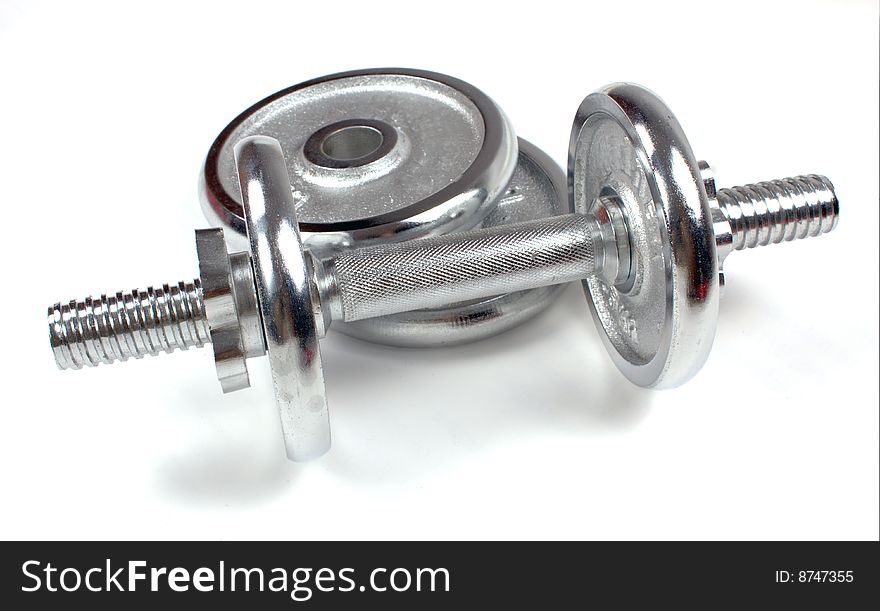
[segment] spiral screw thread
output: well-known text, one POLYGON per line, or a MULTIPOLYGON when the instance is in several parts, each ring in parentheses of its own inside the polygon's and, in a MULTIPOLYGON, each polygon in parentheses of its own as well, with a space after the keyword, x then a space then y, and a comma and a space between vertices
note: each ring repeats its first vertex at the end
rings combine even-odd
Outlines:
POLYGON ((209 328, 206 317, 202 287, 199 278, 189 283, 181 283, 125 293, 119 292, 111 296, 103 295, 97 301, 89 297, 81 301, 73 300, 68 304, 57 303, 48 310, 50 340, 56 363, 60 369, 76 369, 135 358, 192 347, 201 347, 210 342, 209 328))
POLYGON ((818 175, 806 175, 717 190, 717 201, 729 221, 733 236, 733 248, 739 250, 816 236, 831 231, 838 224, 839 204, 832 184, 826 177, 818 175))

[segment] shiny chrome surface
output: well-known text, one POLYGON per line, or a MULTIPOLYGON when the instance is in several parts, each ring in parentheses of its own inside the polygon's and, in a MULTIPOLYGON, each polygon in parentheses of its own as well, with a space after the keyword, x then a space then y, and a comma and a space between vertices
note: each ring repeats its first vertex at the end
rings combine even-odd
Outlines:
MULTIPOLYGON (((325 256, 341 249, 392 242, 569 213, 564 173, 544 152, 521 140, 511 148, 512 128, 494 103, 470 85, 438 74, 390 69, 333 75, 274 94, 239 116, 216 141, 203 169, 200 188, 205 214, 212 224, 226 228, 226 240, 235 248, 243 248, 244 223, 236 209, 239 197, 229 186, 235 179, 229 163, 231 142, 247 134, 267 134, 279 139, 285 151, 304 244, 314 252, 325 256), (411 217, 369 228, 370 217, 389 212, 388 200, 404 209, 419 197, 446 183, 445 197, 433 196, 433 208, 411 217), (452 174, 469 164, 487 167, 471 185, 483 184, 482 195, 476 199, 464 193, 467 180, 453 181, 452 174), (330 230, 330 222, 355 224, 349 231, 330 230), (324 223, 324 231, 315 231, 316 220, 324 223), (413 167, 427 175, 413 174, 413 167)), ((397 346, 426 347, 463 343, 488 337, 525 322, 551 303, 564 287, 554 287, 526 295, 518 291, 473 303, 447 305, 414 315, 403 312, 387 320, 371 319, 354 323, 338 321, 333 329, 362 339, 397 346)))
POLYGON ((223 229, 205 229, 196 231, 196 243, 205 309, 210 325, 210 334, 218 378, 224 393, 231 392, 249 387, 249 379, 239 317, 239 311, 233 290, 232 271, 223 236, 223 229))
MULTIPOLYGON (((262 321, 257 300, 254 275, 249 252, 238 252, 229 254, 229 260, 233 292, 240 330, 241 341, 246 359, 264 355, 266 351, 265 340, 262 327, 262 321)), ((213 321, 209 313, 209 321, 213 321)))
POLYGON ((571 214, 557 217, 392 244, 344 250, 323 261, 323 270, 332 280, 324 305, 331 313, 331 319, 349 322, 419 309, 443 306, 452 302, 489 297, 510 289, 523 290, 570 282, 587 276, 595 272, 595 249, 604 246, 595 244, 591 221, 587 216, 571 214))
POLYGON ((840 207, 829 179, 813 175, 717 190, 709 165, 697 161, 678 121, 659 97, 639 85, 620 83, 605 88, 585 98, 574 120, 569 152, 569 191, 576 211, 595 213, 597 202, 614 201, 622 208, 632 256, 630 274, 613 279, 601 274, 583 280, 594 318, 603 332, 602 338, 614 362, 627 378, 639 385, 659 388, 679 385, 694 375, 706 361, 714 339, 723 275, 721 267, 725 257, 733 250, 819 235, 835 228, 840 207))
POLYGON ((330 425, 312 293, 311 270, 300 240, 293 199, 283 154, 278 141, 265 137, 250 137, 239 143, 234 149, 250 243, 255 283, 262 316, 264 335, 287 453, 292 460, 308 460, 324 454, 330 448, 330 425))
POLYGON ((108 295, 104 294, 98 299, 88 298, 56 304, 48 309, 49 338, 56 364, 59 369, 79 369, 85 366, 91 367, 145 356, 203 346, 210 342, 209 328, 200 278, 192 281, 108 295))
MULTIPOLYGON (((289 456, 298 461, 318 456, 329 448, 329 427, 318 339, 333 319, 349 321, 413 310, 582 279, 595 302, 593 312, 606 334, 606 345, 623 372, 638 385, 671 386, 693 375, 705 359, 713 338, 722 259, 734 250, 819 235, 835 228, 840 207, 829 179, 814 174, 718 191, 708 164, 696 161, 677 122, 662 102, 646 89, 626 84, 612 86, 586 99, 576 118, 571 140, 569 182, 576 213, 425 239, 346 250, 318 259, 304 251, 298 233, 295 206, 280 145, 269 137, 247 137, 235 149, 251 247, 252 278, 259 300, 264 344, 256 336, 246 254, 233 254, 226 265, 205 266, 231 278, 234 308, 241 328, 241 351, 248 354, 268 351, 289 456)), ((49 311, 50 342, 59 368, 78 367, 205 344, 216 324, 199 281, 185 285, 54 306, 49 311)))
POLYGON ((706 360, 714 337, 719 295, 718 265, 709 206, 696 159, 679 123, 658 97, 638 85, 615 84, 587 97, 579 108, 573 125, 569 153, 570 192, 575 209, 584 213, 596 198, 611 194, 623 206, 633 253, 632 275, 624 287, 596 276, 584 281, 592 311, 614 362, 629 379, 640 386, 676 386, 692 376, 706 360))
POLYGON ((489 214, 510 179, 517 162, 517 145, 511 124, 494 102, 478 89, 458 79, 425 71, 392 68, 341 73, 302 83, 272 95, 240 114, 218 137, 210 149, 200 179, 200 197, 210 224, 227 228, 227 240, 236 250, 245 248, 245 227, 232 156, 233 144, 249 135, 265 135, 278 139, 284 151, 303 239, 312 250, 325 250, 427 236, 474 228, 489 214), (354 160, 334 159, 321 152, 330 138, 345 138, 336 151, 365 145, 365 134, 382 135, 375 148, 354 160))
MULTIPOLYGON (((337 331, 367 341, 403 347, 432 347, 442 345, 456 345, 488 338, 524 323, 548 307, 564 289, 564 285, 553 285, 534 289, 509 293, 465 303, 458 303, 431 309, 406 312, 352 322, 336 321, 332 327, 337 331)), ((520 138, 518 163, 507 189, 493 210, 481 225, 486 228, 524 221, 546 218, 570 212, 564 173, 558 165, 536 146, 520 138)))
POLYGON ((832 184, 825 176, 808 175, 717 190, 718 203, 730 225, 733 238, 733 248, 739 250, 817 236, 829 232, 835 228, 839 219, 839 204, 832 184))
POLYGON ((418 348, 459 345, 495 336, 524 323, 546 310, 564 290, 565 283, 509 293, 448 307, 415 310, 347 323, 340 321, 334 323, 334 328, 352 337, 380 344, 410 348, 418 348))

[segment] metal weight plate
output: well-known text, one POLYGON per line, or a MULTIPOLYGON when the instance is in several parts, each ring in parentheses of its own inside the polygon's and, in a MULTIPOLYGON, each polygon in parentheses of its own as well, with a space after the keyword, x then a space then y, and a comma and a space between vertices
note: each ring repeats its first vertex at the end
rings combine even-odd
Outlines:
MULTIPOLYGON (((534 145, 516 139, 504 113, 484 93, 457 79, 429 72, 395 69, 344 72, 310 81, 279 92, 250 107, 225 128, 210 149, 200 180, 201 205, 211 225, 224 227, 230 247, 246 250, 248 246, 232 154, 235 142, 252 135, 267 135, 280 140, 284 151, 304 246, 322 254, 338 249, 411 239, 552 216, 568 211, 564 172, 534 145)), ((331 328, 360 339, 398 346, 425 347, 463 343, 494 335, 528 320, 550 304, 563 287, 545 287, 432 310, 424 310, 347 324, 337 321, 331 328)))
POLYGON ((235 144, 247 136, 264 135, 280 140, 286 159, 301 232, 305 245, 313 250, 331 249, 437 235, 478 226, 490 212, 512 176, 517 160, 517 142, 509 122, 495 103, 477 89, 458 79, 430 72, 400 69, 384 69, 346 72, 309 81, 275 93, 244 111, 223 130, 211 147, 200 178, 201 204, 210 223, 226 228, 227 239, 234 248, 248 245, 232 151, 235 144))
POLYGON ((720 291, 718 261, 709 203, 698 163, 679 123, 666 105, 654 93, 634 84, 618 83, 589 96, 582 103, 574 121, 569 148, 569 182, 572 204, 577 212, 588 213, 601 197, 614 197, 623 207, 628 225, 634 272, 632 281, 624 286, 608 284, 599 274, 583 281, 594 319, 602 332, 602 339, 617 367, 635 384, 648 387, 673 387, 689 379, 706 361, 715 333, 720 291))
MULTIPOLYGON (((373 342, 406 347, 424 347, 461 344, 493 336, 525 322, 547 308, 567 285, 552 285, 434 309, 421 310, 363 320, 351 323, 333 322, 333 328, 348 335, 373 342)), ((571 212, 563 170, 539 148, 520 138, 518 164, 506 191, 491 214, 481 223, 482 228, 550 217, 571 212)))
POLYGON ((294 203, 291 196, 285 160, 279 143, 271 138, 257 136, 245 139, 235 146, 234 155, 240 180, 251 245, 254 285, 257 290, 267 354, 288 457, 295 461, 307 461, 326 453, 330 448, 331 434, 319 339, 321 331, 314 309, 312 292, 310 258, 300 241, 294 203))

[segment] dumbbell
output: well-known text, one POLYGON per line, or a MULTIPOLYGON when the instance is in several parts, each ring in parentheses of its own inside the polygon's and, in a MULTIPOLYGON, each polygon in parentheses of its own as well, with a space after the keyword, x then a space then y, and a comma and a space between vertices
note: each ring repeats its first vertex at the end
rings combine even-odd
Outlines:
POLYGON ((196 231, 201 278, 188 283, 55 306, 49 309, 50 339, 59 368, 74 368, 213 342, 218 375, 225 391, 247 386, 246 358, 268 353, 288 456, 294 460, 312 459, 329 449, 330 429, 318 341, 332 321, 350 322, 581 280, 607 349, 624 375, 639 386, 672 387, 687 381, 704 364, 714 339, 724 258, 733 251, 818 235, 836 227, 839 206, 832 184, 824 177, 812 175, 717 190, 705 164, 697 161, 677 120, 657 96, 636 84, 615 84, 585 98, 576 115, 569 146, 568 190, 575 213, 543 219, 398 242, 315 253, 302 247, 288 168, 278 141, 266 136, 248 136, 235 146, 234 154, 250 251, 227 255, 221 229, 196 231))

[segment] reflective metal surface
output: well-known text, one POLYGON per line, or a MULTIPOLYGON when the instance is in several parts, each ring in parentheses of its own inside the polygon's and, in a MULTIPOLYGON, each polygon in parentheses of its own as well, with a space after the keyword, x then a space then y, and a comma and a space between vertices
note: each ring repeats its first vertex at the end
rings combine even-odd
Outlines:
MULTIPOLYGON (((563 172, 547 155, 526 141, 510 147, 513 131, 494 103, 468 84, 434 73, 391 70, 337 74, 277 93, 240 115, 215 142, 204 168, 201 187, 202 203, 209 221, 226 228, 226 239, 235 249, 244 247, 236 232, 244 229, 235 210, 238 198, 228 186, 235 178, 229 163, 231 142, 245 135, 263 133, 279 139, 285 151, 305 246, 325 256, 340 249, 383 243, 553 216, 570 211, 563 172), (433 195, 434 207, 413 217, 369 227, 370 219, 393 210, 388 201, 405 213, 417 198, 446 183, 445 197, 433 195), (464 193, 465 180, 454 181, 452 175, 470 165, 486 164, 495 157, 475 183, 484 185, 480 199, 464 193), (355 223, 350 231, 329 230, 331 223, 355 223), (483 135, 501 134, 501 147, 483 135), (319 222, 325 225, 324 231, 312 231, 319 222)), ((463 343, 488 337, 525 322, 551 303, 564 287, 541 288, 528 295, 517 292, 471 303, 449 305, 429 311, 353 323, 337 322, 333 329, 361 339, 398 346, 425 347, 463 343)))
POLYGON ((839 204, 832 184, 828 178, 818 175, 807 175, 717 190, 718 204, 731 226, 732 249, 739 250, 817 236, 831 231, 836 227, 839 219, 839 204))
MULTIPOLYGON (((438 308, 407 312, 353 322, 336 321, 332 329, 368 341, 404 347, 426 347, 461 344, 493 336, 526 322, 549 306, 564 289, 564 285, 554 285, 522 291, 513 292, 471 302, 454 304, 438 308)), ((490 215, 482 223, 483 227, 497 227, 512 223, 553 217, 570 211, 563 170, 538 147, 520 138, 518 164, 505 192, 490 215)))
MULTIPOLYGON (((229 254, 229 260, 233 292, 240 330, 239 330, 246 359, 264 355, 266 350, 261 317, 257 300, 254 275, 249 252, 238 252, 229 254)), ((209 321, 213 322, 209 313, 209 321)))
POLYGON ((615 84, 587 97, 578 110, 572 130, 569 153, 569 190, 576 210, 586 213, 598 197, 612 196, 623 208, 631 244, 632 270, 626 282, 614 284, 597 275, 584 281, 594 317, 603 332, 603 339, 615 363, 629 379, 640 386, 671 387, 688 380, 705 362, 714 339, 719 297, 718 262, 709 204, 695 156, 679 124, 660 98, 638 85, 615 84))
POLYGON ((318 286, 331 287, 322 297, 324 307, 329 309, 333 320, 354 321, 401 312, 441 306, 455 301, 486 298, 510 289, 523 290, 570 282, 586 277, 595 271, 596 249, 609 246, 597 243, 592 221, 584 215, 571 214, 535 221, 530 221, 399 243, 344 250, 322 261, 323 272, 333 279, 318 286))
POLYGON ((485 94, 463 81, 431 72, 391 68, 341 73, 312 80, 273 94, 242 113, 220 135, 209 150, 200 181, 201 204, 211 225, 227 228, 227 240, 236 250, 244 247, 245 226, 231 150, 237 141, 251 135, 264 135, 279 139, 284 150, 303 239, 311 249, 323 250, 434 235, 475 227, 489 214, 512 175, 517 161, 516 139, 508 119, 485 94))
POLYGON ((55 304, 48 309, 48 325, 50 344, 58 369, 78 369, 127 360, 132 357, 140 360, 144 356, 203 346, 211 342, 200 278, 193 281, 116 293, 55 304))
POLYGON ((196 243, 205 309, 210 323, 210 334, 218 378, 224 393, 243 389, 249 387, 249 380, 238 310, 233 289, 232 272, 223 236, 223 229, 196 230, 196 243))
POLYGON ((641 86, 623 83, 607 87, 585 98, 574 120, 569 152, 569 190, 575 210, 598 217, 609 216, 608 226, 628 234, 631 260, 628 274, 598 274, 583 281, 594 316, 609 354, 625 376, 638 385, 663 388, 679 385, 694 375, 703 365, 714 341, 720 291, 724 281, 722 262, 731 251, 819 235, 835 228, 840 208, 831 181, 820 175, 801 176, 717 190, 709 164, 697 161, 679 123, 659 97, 641 86), (616 209, 623 212, 617 222, 613 221, 616 209))
POLYGON ((556 284, 549 286, 509 293, 445 308, 416 310, 348 323, 334 321, 333 328, 353 337, 376 343, 409 348, 421 348, 464 344, 497 335, 524 323, 545 310, 553 303, 567 285, 556 284))
POLYGON ((272 374, 276 403, 279 409, 287 454, 293 461, 309 460, 326 452, 330 446, 330 425, 312 293, 311 271, 307 254, 302 250, 290 183, 281 147, 276 140, 264 137, 249 137, 235 146, 235 155, 250 243, 256 289, 262 315, 264 336, 272 374))
MULTIPOLYGON (((661 101, 644 88, 625 84, 612 86, 586 99, 576 117, 570 147, 569 182, 573 204, 582 212, 415 240, 342 250, 318 259, 302 248, 285 161, 279 143, 268 137, 247 137, 235 149, 252 253, 233 253, 226 262, 218 251, 219 233, 209 231, 198 236, 204 277, 191 283, 55 305, 48 312, 49 341, 59 368, 77 368, 206 344, 215 330, 223 331, 237 319, 239 336, 234 344, 235 358, 268 352, 289 457, 299 461, 318 456, 329 448, 329 424, 318 340, 332 320, 352 321, 439 306, 461 300, 485 300, 501 292, 533 289, 583 279, 612 356, 630 380, 645 386, 671 386, 693 375, 705 359, 713 338, 722 259, 733 251, 819 235, 836 227, 840 207, 831 182, 823 176, 810 175, 717 190, 708 164, 696 161, 676 120, 661 101), (260 305, 262 335, 256 327, 255 303, 260 305), (220 309, 205 305, 219 296, 220 309), (213 290, 201 289, 206 279, 213 290)), ((332 143, 323 152, 354 162, 369 154, 379 141, 363 132, 358 142, 332 143)))

